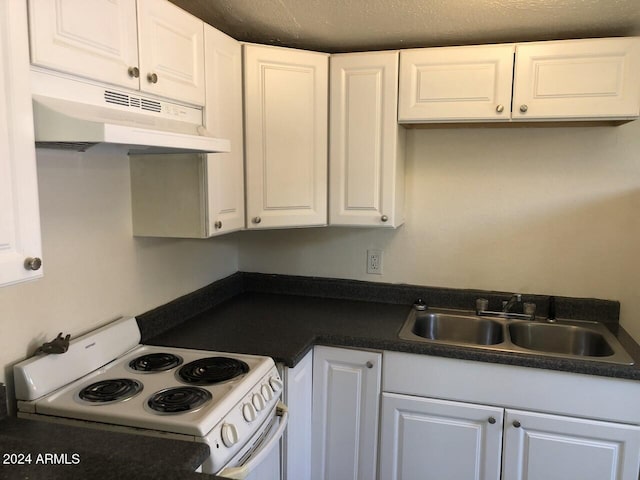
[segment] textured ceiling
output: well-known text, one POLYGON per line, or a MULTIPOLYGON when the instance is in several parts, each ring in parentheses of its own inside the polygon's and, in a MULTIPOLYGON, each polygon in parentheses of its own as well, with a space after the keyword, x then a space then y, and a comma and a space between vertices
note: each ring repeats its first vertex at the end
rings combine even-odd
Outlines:
POLYGON ((640 0, 170 0, 176 4, 238 40, 331 52, 337 52, 427 46, 475 44, 594 37, 640 35, 640 0))

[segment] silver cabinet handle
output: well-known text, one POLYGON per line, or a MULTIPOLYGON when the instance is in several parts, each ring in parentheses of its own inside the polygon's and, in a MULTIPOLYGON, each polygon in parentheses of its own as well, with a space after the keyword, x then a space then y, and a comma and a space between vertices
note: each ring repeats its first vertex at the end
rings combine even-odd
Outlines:
POLYGON ((488 422, 490 424, 494 424, 496 423, 496 419, 493 417, 489 417, 488 422))
POLYGON ((27 257, 24 262, 24 267, 27 271, 28 270, 36 271, 40 269, 42 265, 42 260, 38 257, 27 257))
POLYGON ((521 423, 517 420, 514 420, 512 424, 515 428, 519 428, 521 427, 521 423))
POLYGON ((129 67, 128 69, 128 73, 130 77, 135 78, 139 78, 139 68, 137 67, 129 67))
POLYGON ((367 361, 365 365, 369 369, 373 368, 373 363, 371 361, 367 361))
POLYGON ((388 216, 386 215, 382 215, 381 217, 381 221, 383 222, 387 222, 388 220, 388 216))
POLYGON ((150 73, 147 75, 147 79, 149 83, 153 83, 154 84, 158 82, 158 77, 156 73, 150 73))
POLYGON ((521 105, 519 109, 521 111, 519 112, 526 113, 528 110, 528 106, 526 104, 522 104, 524 105, 521 105))
POLYGON ((214 224, 215 229, 221 229, 222 227, 222 222, 220 221, 216 221, 214 224))
POLYGON ((496 106, 496 112, 498 113, 502 113, 504 110, 504 106, 501 104, 500 104, 496 106))
POLYGON ((254 217, 253 216, 252 222, 255 224, 259 224, 261 222, 261 218, 258 216, 254 217))

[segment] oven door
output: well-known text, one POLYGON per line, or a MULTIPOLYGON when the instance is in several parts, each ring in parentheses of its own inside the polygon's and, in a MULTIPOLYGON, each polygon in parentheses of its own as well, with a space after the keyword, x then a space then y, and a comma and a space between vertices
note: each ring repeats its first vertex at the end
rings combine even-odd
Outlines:
POLYGON ((274 418, 270 426, 257 438, 252 439, 253 444, 251 449, 247 452, 243 452, 241 456, 232 459, 227 466, 216 474, 234 480, 268 480, 281 479, 280 450, 280 441, 288 423, 288 413, 286 405, 279 401, 274 418))

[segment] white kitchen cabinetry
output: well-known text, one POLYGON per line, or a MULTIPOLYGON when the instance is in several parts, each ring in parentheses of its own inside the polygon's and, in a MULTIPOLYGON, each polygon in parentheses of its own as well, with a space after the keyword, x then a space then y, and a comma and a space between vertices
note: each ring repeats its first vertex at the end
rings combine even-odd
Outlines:
POLYGON ((513 119, 518 120, 617 119, 638 118, 640 102, 640 37, 629 38, 588 39, 565 41, 557 41, 517 44, 513 101, 513 119))
POLYGON ((385 393, 382 399, 382 426, 380 450, 380 477, 389 480, 416 480, 426 478, 456 480, 500 480, 501 466, 503 408, 493 407, 385 393))
POLYGON ((89 78, 101 82, 118 85, 197 105, 203 105, 205 100, 203 32, 203 22, 165 0, 96 0, 89 2, 82 0, 29 0, 29 8, 31 43, 31 62, 36 65, 89 78))
POLYGON ((349 350, 329 347, 316 347, 314 351, 313 386, 312 479, 317 480, 324 479, 328 480, 337 479, 370 480, 376 477, 379 402, 381 379, 381 369, 382 355, 374 352, 349 350))
POLYGON ((571 478, 583 480, 636 480, 638 476, 638 452, 640 452, 640 427, 620 424, 513 410, 507 410, 505 420, 505 441, 503 480, 563 480, 571 478))
POLYGON ((429 48, 400 51, 399 119, 401 123, 483 122, 518 121, 625 120, 638 118, 640 105, 638 85, 640 81, 640 37, 587 39, 497 45, 429 48))
POLYGON ((590 480, 637 480, 640 464, 640 408, 634 400, 640 393, 640 382, 512 366, 391 352, 384 352, 383 417, 382 422, 380 478, 425 478, 416 474, 418 468, 424 467, 427 474, 432 472, 422 458, 429 457, 436 468, 434 478, 468 478, 514 480, 557 480, 570 478, 590 480), (499 424, 504 410, 502 459, 495 443, 501 443, 487 432, 499 424), (445 460, 445 446, 439 443, 443 439, 450 443, 454 440, 465 448, 453 448, 445 460), (497 465, 503 463, 500 477, 496 476, 494 467, 488 472, 482 469, 489 465, 497 465), (441 449, 442 461, 438 462, 437 452, 430 452, 429 448, 441 449), (477 429, 475 438, 471 433, 475 425, 477 429), (491 424, 490 416, 497 421, 491 424))
POLYGON ((329 224, 336 225, 396 227, 404 223, 404 150, 405 130, 397 124, 398 72, 398 51, 331 55, 330 63, 330 145, 329 224))
POLYGON ((0 0, 0 276, 0 286, 41 277, 43 272, 40 266, 41 246, 37 178, 29 74, 27 17, 26 3, 11 0, 0 0))
POLYGON ((214 137, 229 138, 231 142, 231 152, 202 155, 192 155, 130 156, 133 228, 134 235, 147 236, 205 238, 228 233, 244 228, 244 191, 241 47, 237 41, 207 25, 205 29, 206 63, 207 70, 205 120, 207 129, 214 137))
POLYGON ((511 95, 513 64, 515 46, 511 44, 499 45, 451 47, 444 47, 403 50, 400 54, 399 109, 398 119, 402 123, 490 121, 508 121, 510 117, 511 95))
POLYGON ((289 421, 283 439, 283 465, 283 480, 311 480, 311 454, 312 410, 313 369, 313 350, 310 350, 305 356, 294 368, 285 368, 283 372, 284 387, 283 400, 288 407, 289 415, 289 421))
POLYGON ((327 113, 328 91, 328 55, 285 48, 244 45, 245 124, 246 183, 247 195, 247 228, 270 228, 326 225, 327 221, 327 113))

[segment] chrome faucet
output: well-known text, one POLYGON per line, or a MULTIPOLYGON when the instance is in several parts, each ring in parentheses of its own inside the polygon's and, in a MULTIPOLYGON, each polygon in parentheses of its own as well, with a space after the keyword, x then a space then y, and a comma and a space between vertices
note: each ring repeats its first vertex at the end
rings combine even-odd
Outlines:
POLYGON ((522 298, 521 294, 513 294, 511 298, 506 302, 503 304, 503 308, 501 312, 508 313, 513 306, 517 303, 521 303, 522 299, 522 298))

